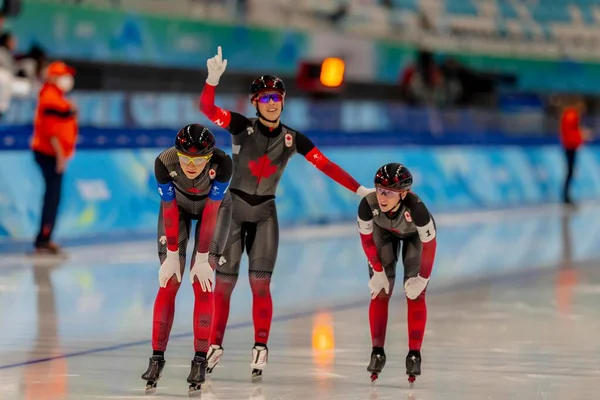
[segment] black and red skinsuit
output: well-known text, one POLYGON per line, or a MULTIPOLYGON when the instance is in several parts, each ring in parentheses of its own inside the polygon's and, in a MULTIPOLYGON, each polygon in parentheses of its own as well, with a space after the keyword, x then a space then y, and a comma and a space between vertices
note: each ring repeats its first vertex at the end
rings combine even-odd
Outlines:
POLYGON ((249 276, 253 299, 253 317, 255 332, 255 343, 266 345, 269 337, 273 308, 270 290, 270 284, 278 253, 279 233, 275 196, 278 184, 291 157, 298 153, 332 179, 349 190, 356 193, 362 187, 355 179, 325 156, 307 136, 282 124, 275 128, 266 127, 258 118, 247 118, 240 114, 222 109, 214 104, 215 86, 206 83, 200 98, 200 110, 212 121, 232 134, 233 176, 230 188, 233 201, 233 216, 229 235, 225 249, 216 269, 215 302, 215 320, 213 330, 212 344, 222 345, 230 308, 230 298, 238 278, 240 262, 245 249, 249 258, 249 276))

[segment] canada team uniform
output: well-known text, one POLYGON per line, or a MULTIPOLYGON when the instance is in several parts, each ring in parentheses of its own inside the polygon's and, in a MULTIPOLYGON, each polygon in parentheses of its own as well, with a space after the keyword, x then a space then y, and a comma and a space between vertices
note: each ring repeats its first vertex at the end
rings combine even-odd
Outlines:
POLYGON ((232 173, 232 158, 215 146, 215 138, 208 128, 194 124, 182 128, 179 132, 174 146, 160 153, 155 162, 155 175, 161 200, 158 222, 158 253, 161 264, 159 275, 160 287, 155 301, 153 317, 152 342, 153 353, 147 370, 141 377, 147 381, 147 392, 154 392, 165 365, 164 354, 166 350, 174 317, 176 295, 179 289, 186 262, 186 248, 191 235, 192 221, 196 220, 194 252, 191 258, 190 278, 195 296, 193 322, 195 354, 188 379, 190 394, 198 393, 205 377, 214 302, 212 291, 215 267, 224 250, 231 222, 232 210, 232 199, 228 189, 232 173), (188 178, 187 173, 193 173, 193 178, 188 178))
POLYGON ((250 283, 253 296, 253 317, 255 332, 255 342, 252 352, 251 366, 253 378, 260 378, 267 362, 268 354, 267 346, 273 310, 270 288, 271 277, 275 267, 278 249, 279 233, 275 196, 278 184, 291 157, 298 153, 303 156, 317 168, 344 187, 362 197, 370 191, 363 187, 351 176, 321 153, 307 136, 279 122, 279 116, 270 119, 259 111, 259 105, 275 110, 284 105, 285 89, 283 81, 275 76, 263 75, 250 84, 249 98, 257 108, 257 118, 249 118, 237 113, 221 109, 214 104, 215 88, 226 65, 219 48, 217 56, 208 60, 208 76, 200 100, 200 109, 211 121, 230 132, 232 138, 233 176, 230 188, 233 201, 233 214, 229 236, 221 259, 216 268, 215 303, 215 314, 213 332, 208 358, 208 373, 212 372, 223 353, 222 346, 230 308, 230 299, 238 278, 241 259, 244 251, 248 254, 250 283))
POLYGON ((404 289, 407 299, 408 344, 409 350, 406 360, 406 372, 412 385, 416 376, 421 375, 421 350, 427 318, 427 309, 425 299, 426 288, 432 271, 436 248, 436 230, 435 223, 427 208, 418 196, 409 190, 413 182, 413 177, 409 170, 401 164, 392 163, 385 165, 378 170, 375 179, 376 192, 369 194, 362 199, 358 208, 358 227, 363 248, 369 262, 370 286, 372 297, 369 310, 369 317, 373 347, 368 371, 372 374, 370 379, 375 380, 384 367, 386 359, 384 348, 388 316, 388 306, 396 278, 396 267, 398 260, 402 258, 404 289), (391 210, 383 211, 380 201, 388 206, 396 204, 391 210))

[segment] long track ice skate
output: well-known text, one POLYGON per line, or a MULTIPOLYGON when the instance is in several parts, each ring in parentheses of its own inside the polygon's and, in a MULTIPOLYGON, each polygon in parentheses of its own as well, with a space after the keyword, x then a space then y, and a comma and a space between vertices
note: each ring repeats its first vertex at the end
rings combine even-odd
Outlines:
POLYGON ((414 382, 416 381, 416 377, 421 375, 421 357, 420 352, 411 350, 408 354, 406 358, 406 373, 408 376, 408 381, 411 389, 414 388, 414 382))
POLYGON ((189 397, 197 397, 201 395, 202 383, 203 385, 205 381, 205 377, 207 366, 207 362, 205 358, 199 356, 195 356, 191 363, 191 370, 186 382, 190 383, 188 391, 189 397))
POLYGON ((208 352, 207 357, 207 368, 206 373, 211 374, 219 362, 224 352, 223 346, 215 345, 211 345, 208 352))
POLYGON ((154 394, 156 391, 157 385, 162 375, 163 370, 166 362, 163 356, 154 355, 149 359, 149 363, 148 367, 146 371, 141 378, 146 381, 145 394, 154 394))
POLYGON ((251 364, 252 372, 252 381, 257 382, 262 380, 263 371, 267 365, 268 359, 268 347, 261 345, 255 345, 252 350, 252 360, 251 364))
POLYGON ((377 380, 379 375, 382 371, 384 367, 386 362, 386 358, 385 354, 379 354, 374 352, 371 354, 371 358, 368 368, 367 366, 367 371, 371 373, 370 379, 373 384, 377 380))

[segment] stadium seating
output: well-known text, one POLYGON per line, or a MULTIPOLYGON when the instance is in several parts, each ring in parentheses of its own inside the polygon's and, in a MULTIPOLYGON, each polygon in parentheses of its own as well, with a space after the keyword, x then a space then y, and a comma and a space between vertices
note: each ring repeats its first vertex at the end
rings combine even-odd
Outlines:
MULTIPOLYGON (((521 56, 562 57, 566 55, 578 59, 589 59, 600 51, 600 31, 593 25, 600 22, 600 5, 594 0, 393 0, 384 2, 380 0, 247 0, 247 8, 243 20, 251 25, 314 32, 334 29, 364 37, 389 39, 429 46, 440 51, 483 51, 521 56)), ((83 0, 81 4, 101 8, 119 8, 123 10, 203 20, 219 21, 228 23, 240 20, 239 0, 113 0, 83 0)), ((64 4, 63 0, 29 0, 33 2, 51 2, 64 4)))
MULTIPOLYGON (((404 25, 405 30, 420 28, 414 22, 416 18, 426 17, 434 31, 441 33, 463 33, 475 35, 490 35, 515 39, 550 40, 597 39, 600 35, 593 25, 600 22, 600 5, 594 0, 450 0, 392 0, 392 10, 388 9, 377 0, 282 0, 275 2, 268 0, 248 0, 249 19, 253 23, 308 28, 319 21, 319 17, 334 14, 344 3, 349 6, 343 26, 347 29, 380 35, 384 32, 391 34, 398 33, 398 25, 404 25), (267 9, 274 11, 277 18, 271 13, 267 9)), ((133 10, 164 15, 186 16, 201 19, 235 20, 237 0, 119 0, 84 0, 83 4, 99 7, 119 7, 124 10, 133 10)), ((64 4, 64 0, 41 0, 47 2, 56 2, 64 4)))
POLYGON ((446 1, 444 8, 437 7, 433 8, 429 7, 428 0, 420 0, 420 10, 434 20, 445 20, 444 24, 454 30, 476 34, 486 31, 495 35, 534 40, 571 40, 577 38, 595 38, 600 37, 599 33, 593 26, 600 16, 600 7, 590 0, 543 0, 535 1, 499 0, 458 0, 446 1))

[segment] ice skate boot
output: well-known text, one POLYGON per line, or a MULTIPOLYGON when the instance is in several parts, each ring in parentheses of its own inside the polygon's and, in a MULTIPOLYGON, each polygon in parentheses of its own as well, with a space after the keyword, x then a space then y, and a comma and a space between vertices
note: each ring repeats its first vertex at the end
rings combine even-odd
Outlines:
POLYGON ((373 351, 371 355, 371 359, 367 371, 371 373, 371 382, 375 382, 378 378, 379 375, 382 371, 385 365, 386 361, 386 355, 382 352, 377 352, 373 351))
POLYGON ((406 358, 406 373, 408 376, 408 380, 411 388, 413 388, 417 376, 421 375, 421 355, 419 351, 411 350, 408 354, 406 358))
POLYGON ((219 362, 224 352, 224 350, 221 346, 217 345, 211 345, 208 352, 207 357, 207 374, 211 374, 213 370, 219 362))
POLYGON ((191 369, 187 381, 190 385, 189 386, 189 397, 193 397, 200 396, 201 392, 201 387, 205 380, 205 375, 207 367, 207 362, 205 358, 199 356, 195 356, 191 363, 191 369))
POLYGON ((255 344, 252 350, 252 360, 251 364, 252 372, 252 381, 258 381, 262 379, 262 374, 263 370, 266 366, 268 361, 268 349, 265 345, 259 344, 255 344))
POLYGON ((158 355, 153 355, 149 360, 149 364, 147 369, 145 373, 140 377, 147 382, 145 390, 145 394, 153 394, 156 390, 157 384, 162 375, 162 372, 166 362, 164 356, 158 355))

